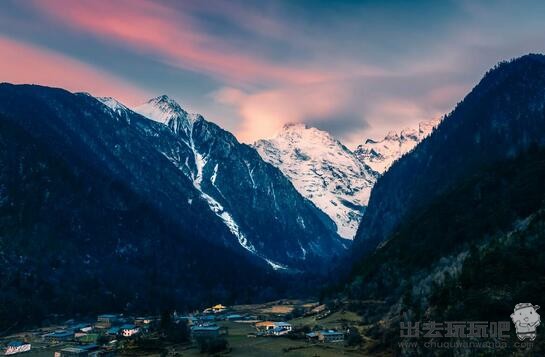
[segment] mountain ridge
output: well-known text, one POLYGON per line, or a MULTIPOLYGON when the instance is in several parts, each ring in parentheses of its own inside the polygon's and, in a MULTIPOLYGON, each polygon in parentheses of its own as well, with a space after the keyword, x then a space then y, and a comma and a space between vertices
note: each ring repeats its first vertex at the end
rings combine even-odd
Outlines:
POLYGON ((400 131, 390 131, 382 140, 366 139, 364 143, 357 146, 354 152, 358 159, 366 164, 380 174, 384 174, 393 163, 395 161, 410 151, 432 132, 439 124, 442 118, 434 118, 436 119, 418 122, 418 129, 406 128, 400 131))
POLYGON ((152 99, 134 109, 142 115, 148 115, 153 121, 170 129, 180 141, 179 146, 174 152, 166 143, 152 135, 150 139, 157 149, 162 153, 189 178, 213 211, 237 238, 240 245, 250 253, 259 257, 276 269, 288 269, 291 263, 307 265, 306 260, 327 259, 341 253, 344 249, 342 244, 328 226, 332 225, 324 214, 297 193, 290 182, 274 167, 264 162, 254 149, 244 144, 239 143, 235 136, 213 123, 206 120, 199 114, 190 114, 166 94, 152 99), (277 249, 279 244, 284 245, 284 249, 277 249), (258 218, 254 212, 262 212, 258 218), (265 226, 275 226, 271 229, 265 226))
POLYGON ((232 243, 231 233, 215 216, 187 178, 161 154, 152 149, 134 126, 141 125, 150 130, 149 120, 140 116, 132 116, 131 126, 121 117, 92 97, 70 93, 64 90, 38 86, 1 84, 0 89, 0 198, 0 265, 0 304, 1 326, 6 328, 16 322, 24 324, 42 320, 52 313, 99 313, 109 309, 116 311, 156 311, 163 308, 192 307, 219 299, 244 301, 249 296, 264 294, 270 299, 281 284, 273 270, 232 243))

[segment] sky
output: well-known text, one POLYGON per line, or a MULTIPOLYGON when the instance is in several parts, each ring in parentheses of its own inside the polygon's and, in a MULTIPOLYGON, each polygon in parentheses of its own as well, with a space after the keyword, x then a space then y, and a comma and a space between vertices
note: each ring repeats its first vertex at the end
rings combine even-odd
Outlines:
POLYGON ((451 111, 490 68, 500 61, 531 53, 545 53, 545 1, 447 1, 343 1, 297 0, 249 1, 227 0, 220 1, 84 0, 0 0, 0 82, 33 83, 87 92, 97 96, 112 96, 129 106, 137 105, 152 97, 167 94, 191 112, 197 112, 235 134, 240 141, 250 143, 258 139, 273 137, 285 123, 300 122, 326 130, 351 148, 369 138, 380 138, 390 131, 416 126, 419 121, 435 118, 451 111))

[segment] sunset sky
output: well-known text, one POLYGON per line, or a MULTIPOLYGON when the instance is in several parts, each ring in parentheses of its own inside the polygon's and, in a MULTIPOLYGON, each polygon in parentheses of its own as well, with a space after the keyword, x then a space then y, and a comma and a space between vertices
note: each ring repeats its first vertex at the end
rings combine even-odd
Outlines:
POLYGON ((189 111, 198 112, 236 134, 244 142, 270 137, 286 122, 304 122, 329 131, 352 147, 368 137, 380 137, 392 129, 399 129, 449 112, 476 83, 488 68, 500 61, 531 52, 545 52, 545 2, 541 1, 314 1, 160 1, 138 0, 88 1, 51 0, 0 0, 0 82, 33 83, 63 87, 73 91, 87 91, 94 95, 115 97, 128 105, 136 105, 153 96, 168 94, 189 111))

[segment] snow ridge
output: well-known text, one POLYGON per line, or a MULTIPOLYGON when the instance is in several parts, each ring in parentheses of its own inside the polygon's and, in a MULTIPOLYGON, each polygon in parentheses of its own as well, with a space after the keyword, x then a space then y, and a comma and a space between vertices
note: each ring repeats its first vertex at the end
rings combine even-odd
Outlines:
MULTIPOLYGON (((190 114, 181 108, 179 104, 164 94, 134 108, 134 111, 148 118, 168 126, 176 133, 185 133, 184 138, 187 138, 186 144, 188 145, 192 153, 195 168, 191 170, 191 179, 195 188, 199 191, 201 196, 207 203, 210 208, 224 223, 229 230, 237 238, 239 245, 252 254, 262 259, 275 270, 284 270, 289 268, 270 259, 259 253, 242 231, 232 215, 224 208, 222 204, 209 194, 204 191, 203 186, 204 177, 203 173, 209 161, 206 153, 204 154, 198 150, 194 140, 194 124, 200 120, 204 120, 202 116, 197 114, 190 114)), ((212 186, 219 190, 216 186, 216 181, 218 173, 218 163, 213 168, 213 173, 209 180, 212 186)), ((186 161, 185 166, 190 167, 186 161)), ((164 152, 163 154, 170 159, 164 152)))
POLYGON ((337 232, 342 238, 353 239, 368 201, 371 189, 375 182, 378 175, 359 160, 352 152, 326 132, 303 124, 287 124, 282 129, 272 140, 259 140, 253 145, 263 159, 281 170, 290 180, 297 190, 331 218, 337 224, 337 232))
POLYGON ((419 123, 418 129, 407 128, 398 133, 394 131, 389 132, 382 140, 376 141, 371 139, 367 139, 364 144, 358 146, 354 152, 360 161, 372 168, 375 171, 382 174, 399 158, 411 150, 421 141, 426 137, 438 126, 442 118, 437 118, 428 121, 424 121, 419 123))

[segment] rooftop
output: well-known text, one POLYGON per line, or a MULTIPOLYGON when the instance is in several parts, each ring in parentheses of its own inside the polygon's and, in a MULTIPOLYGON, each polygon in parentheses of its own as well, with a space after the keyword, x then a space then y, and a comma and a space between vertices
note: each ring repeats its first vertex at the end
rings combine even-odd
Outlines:
POLYGON ((291 324, 286 322, 275 322, 274 325, 278 327, 282 327, 291 326, 291 324))
POLYGON ((8 345, 10 347, 16 347, 25 345, 29 344, 29 343, 18 341, 11 341, 13 342, 9 342, 8 345))
POLYGON ((320 333, 325 336, 342 335, 344 335, 344 333, 342 332, 332 330, 328 330, 326 331, 321 331, 320 333))

